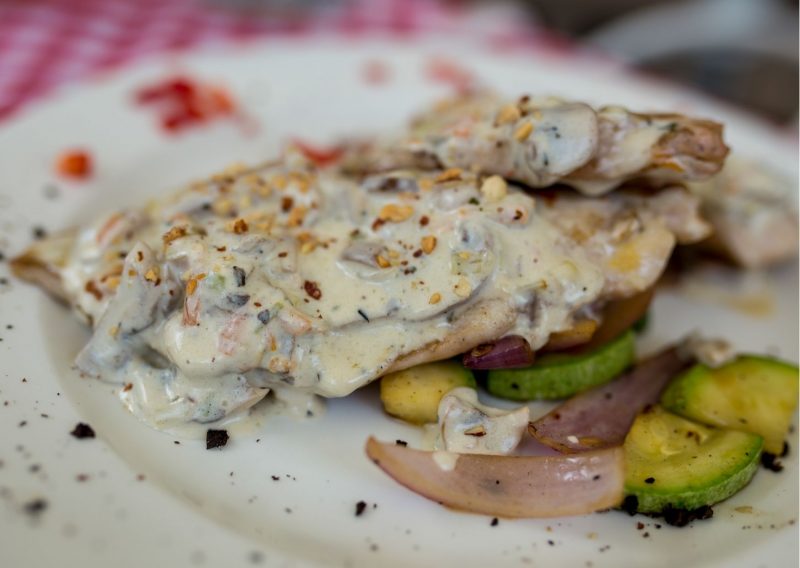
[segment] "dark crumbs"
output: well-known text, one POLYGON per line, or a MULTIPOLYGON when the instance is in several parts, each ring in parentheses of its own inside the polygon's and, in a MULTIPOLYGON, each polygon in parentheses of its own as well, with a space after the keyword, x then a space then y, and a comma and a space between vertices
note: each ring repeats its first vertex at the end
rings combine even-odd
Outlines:
POLYGON ((82 423, 78 423, 70 433, 74 438, 80 439, 95 438, 95 432, 92 427, 85 423, 80 422, 82 423))
POLYGON ((208 429, 206 435, 206 449, 208 450, 220 447, 223 447, 228 443, 229 437, 227 430, 208 429))
POLYGON ((491 522, 490 525, 490 526, 494 527, 498 526, 499 523, 499 519, 496 517, 494 517, 491 522))
POLYGON ((777 473, 783 471, 783 466, 781 462, 776 455, 768 452, 763 452, 761 455, 761 463, 764 468, 770 471, 777 473))
POLYGON ((355 516, 358 517, 362 515, 367 506, 367 504, 364 500, 357 502, 355 508, 355 516))
POLYGON ((37 516, 46 510, 48 506, 48 502, 42 498, 38 498, 30 501, 24 505, 25 512, 33 516, 37 516))

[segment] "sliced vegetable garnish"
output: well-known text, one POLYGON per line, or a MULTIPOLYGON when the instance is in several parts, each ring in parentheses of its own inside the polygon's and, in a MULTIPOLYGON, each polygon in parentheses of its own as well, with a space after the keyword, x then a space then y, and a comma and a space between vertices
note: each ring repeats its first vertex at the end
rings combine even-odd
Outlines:
POLYGON ((468 368, 479 370, 526 367, 533 363, 534 355, 527 340, 520 336, 505 336, 494 343, 479 345, 463 355, 463 365, 468 368))
POLYGON ((542 356, 532 366, 522 369, 505 369, 491 370, 488 375, 487 390, 495 396, 515 400, 559 399, 565 398, 592 387, 609 382, 630 366, 635 356, 635 339, 632 331, 628 331, 616 339, 593 351, 580 354, 554 353, 542 356))
POLYGON ((765 443, 765 451, 778 455, 782 453, 784 440, 797 404, 799 380, 797 366, 771 358, 744 354, 733 361, 715 369, 699 363, 675 379, 664 392, 661 401, 665 408, 678 414, 706 424, 751 432, 761 435, 765 443))
POLYGON ((667 382, 691 362, 679 354, 679 349, 672 347, 643 361, 627 373, 610 383, 596 387, 578 394, 543 417, 531 424, 530 433, 543 443, 563 452, 578 452, 614 446, 622 444, 634 419, 645 406, 655 403, 667 382))
POLYGON ((621 447, 568 456, 499 456, 420 451, 391 443, 383 443, 370 436, 366 446, 366 453, 377 465, 398 482, 422 496, 454 509, 501 517, 553 517, 585 514, 619 505, 623 497, 624 475, 624 453, 621 447))
POLYGON ((414 424, 435 423, 437 419, 437 413, 440 401, 450 390, 460 387, 476 388, 476 383, 471 371, 455 361, 448 360, 419 365, 385 375, 380 381, 380 398, 387 413, 401 419, 414 424))
POLYGON ((581 346, 581 350, 591 350, 603 345, 612 340, 631 328, 645 317, 653 297, 656 288, 652 287, 628 298, 611 302, 604 308, 602 323, 587 344, 581 346))
POLYGON ((763 439, 755 434, 707 427, 665 411, 655 406, 650 411, 638 415, 624 443, 626 470, 625 493, 636 497, 636 511, 646 513, 660 513, 669 508, 691 511, 727 499, 748 484, 758 468, 763 439))

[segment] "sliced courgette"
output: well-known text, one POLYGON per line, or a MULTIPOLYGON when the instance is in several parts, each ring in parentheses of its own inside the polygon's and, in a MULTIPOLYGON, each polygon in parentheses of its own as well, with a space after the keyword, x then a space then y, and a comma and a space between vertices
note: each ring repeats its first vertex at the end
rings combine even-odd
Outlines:
POLYGON ((715 369, 699 364, 694 366, 669 384, 660 401, 666 409, 691 419, 710 425, 746 431, 758 434, 764 438, 766 452, 778 455, 782 453, 784 440, 797 404, 798 394, 798 368, 791 364, 761 356, 743 355, 731 362, 715 369))
POLYGON ((519 369, 507 369, 491 370, 488 375, 487 388, 490 393, 499 397, 515 400, 557 399, 569 397, 576 393, 610 381, 621 373, 633 362, 635 355, 635 339, 632 331, 627 331, 607 344, 587 353, 574 354, 560 353, 547 354, 539 358, 532 366, 519 369))
POLYGON ((661 513, 668 509, 693 510, 727 499, 745 486, 757 471, 763 440, 760 436, 745 432, 708 427, 670 413, 656 406, 637 417, 624 442, 626 472, 625 495, 636 497, 638 513, 661 513))
POLYGON ((380 395, 385 411, 391 415, 411 423, 420 424, 436 422, 439 403, 446 393, 457 387, 465 387, 476 388, 476 381, 471 371, 455 361, 450 360, 419 365, 383 376, 380 383, 380 395))

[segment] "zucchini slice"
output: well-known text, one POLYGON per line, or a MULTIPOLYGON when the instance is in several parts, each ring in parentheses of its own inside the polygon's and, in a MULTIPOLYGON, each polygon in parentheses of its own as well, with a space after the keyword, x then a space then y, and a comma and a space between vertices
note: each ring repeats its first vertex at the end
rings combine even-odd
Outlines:
POLYGON ((662 395, 661 404, 670 411, 705 424, 756 433, 764 438, 766 452, 778 455, 782 453, 785 437, 797 404, 799 379, 797 367, 771 358, 749 355, 743 355, 731 362, 715 369, 699 364, 694 366, 671 382, 662 395))
POLYGON ((385 375, 380 382, 380 397, 386 412, 391 415, 413 424, 436 423, 439 404, 444 395, 454 388, 465 387, 476 388, 476 382, 472 372, 453 360, 448 360, 419 365, 385 375))
POLYGON ((624 442, 626 470, 625 494, 636 497, 638 513, 661 513, 667 509, 693 510, 727 499, 749 483, 759 466, 763 440, 760 436, 745 432, 708 427, 667 412, 659 407, 654 407, 638 416, 624 442))
POLYGON ((634 333, 629 330, 605 345, 586 353, 553 353, 540 356, 532 366, 519 369, 502 369, 488 371, 487 390, 492 394, 499 397, 513 400, 562 399, 592 387, 609 382, 631 365, 635 356, 635 342, 634 333))

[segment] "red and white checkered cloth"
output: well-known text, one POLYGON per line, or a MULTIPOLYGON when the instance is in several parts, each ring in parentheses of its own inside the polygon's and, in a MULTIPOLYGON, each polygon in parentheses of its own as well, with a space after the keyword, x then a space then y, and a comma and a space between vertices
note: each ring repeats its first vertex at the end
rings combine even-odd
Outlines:
POLYGON ((121 65, 147 55, 229 42, 239 42, 265 37, 325 34, 405 36, 426 32, 468 34, 482 40, 511 43, 552 42, 551 38, 540 32, 511 4, 468 3, 461 0, 307 0, 298 4, 265 0, 236 1, 214 0, 0 0, 0 120, 9 116, 26 104, 61 84, 74 81, 98 71, 121 65))

